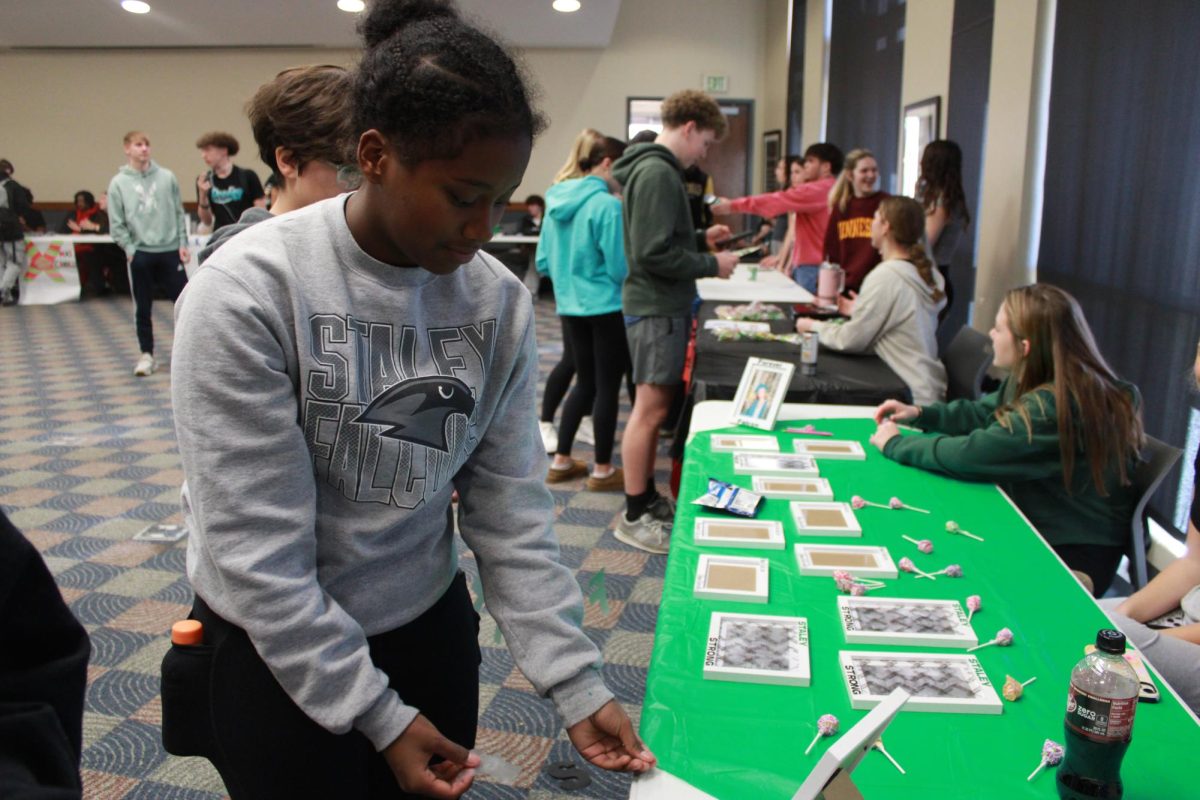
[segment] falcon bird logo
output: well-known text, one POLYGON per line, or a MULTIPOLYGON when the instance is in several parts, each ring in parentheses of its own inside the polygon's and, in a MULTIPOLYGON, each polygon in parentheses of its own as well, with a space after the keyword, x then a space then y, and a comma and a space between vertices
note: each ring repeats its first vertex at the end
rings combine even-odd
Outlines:
POLYGON ((460 413, 469 418, 475 407, 475 401, 468 386, 458 378, 438 376, 409 379, 399 382, 378 395, 354 421, 385 426, 383 436, 448 452, 445 430, 446 423, 451 414, 460 413))

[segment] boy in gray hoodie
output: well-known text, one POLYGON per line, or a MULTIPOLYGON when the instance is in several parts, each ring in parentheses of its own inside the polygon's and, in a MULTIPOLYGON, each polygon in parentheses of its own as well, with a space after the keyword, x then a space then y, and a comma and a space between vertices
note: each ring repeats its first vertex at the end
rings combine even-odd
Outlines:
POLYGON ((124 136, 124 149, 128 162, 110 182, 108 189, 111 234, 116 244, 124 250, 129 264, 131 286, 135 304, 136 329, 141 355, 134 369, 135 376, 148 376, 156 370, 151 309, 155 285, 162 284, 171 302, 177 299, 187 281, 184 265, 188 260, 187 233, 179 186, 175 174, 151 161, 149 136, 139 131, 131 131, 124 136))

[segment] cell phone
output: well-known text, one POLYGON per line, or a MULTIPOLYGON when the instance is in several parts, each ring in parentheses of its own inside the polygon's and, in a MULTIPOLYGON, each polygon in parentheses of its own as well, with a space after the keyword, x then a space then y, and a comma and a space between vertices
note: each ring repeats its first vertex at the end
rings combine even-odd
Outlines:
POLYGON ((752 229, 735 234, 729 238, 722 240, 719 244, 724 245, 728 245, 736 243, 752 237, 756 235, 757 231, 752 229))

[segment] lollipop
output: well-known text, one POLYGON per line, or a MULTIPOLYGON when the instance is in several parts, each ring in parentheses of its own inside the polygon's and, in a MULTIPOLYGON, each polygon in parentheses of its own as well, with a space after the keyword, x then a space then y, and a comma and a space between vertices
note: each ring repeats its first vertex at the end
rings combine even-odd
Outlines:
POLYGON ((954 520, 946 522, 945 527, 946 531, 952 534, 963 535, 981 542, 985 541, 984 539, 961 528, 954 520))
POLYGON ((1063 746, 1051 740, 1047 739, 1043 744, 1042 753, 1042 760, 1038 767, 1028 776, 1027 781, 1031 781, 1039 774, 1041 770, 1047 766, 1056 766, 1061 762, 1064 754, 1064 750, 1063 746))
POLYGON ((915 567, 915 565, 908 557, 902 557, 898 563, 899 568, 903 571, 913 573, 920 577, 928 578, 932 580, 936 580, 935 577, 915 567))
POLYGON ((865 499, 858 495, 854 495, 851 500, 852 507, 856 509, 861 509, 868 506, 880 508, 889 508, 889 506, 865 500, 865 499))
POLYGON ((993 639, 970 648, 965 652, 971 652, 991 645, 1008 646, 1012 644, 1013 638, 1013 634, 1011 630, 1007 628, 1002 628, 997 633, 993 639))
POLYGON ((817 733, 808 747, 805 751, 805 755, 808 755, 821 737, 833 736, 838 732, 840 724, 838 718, 831 714, 826 714, 819 717, 817 725, 818 732, 817 733))
POLYGON ((882 739, 878 739, 872 746, 883 754, 901 774, 906 774, 906 772, 890 754, 885 748, 882 742, 882 739))
POLYGON ((1024 682, 1019 682, 1010 675, 1006 675, 1006 679, 1002 689, 1002 694, 1006 700, 1014 702, 1022 696, 1024 687, 1037 680, 1036 676, 1024 682))
POLYGON ((924 554, 931 554, 934 549, 933 543, 927 539, 917 540, 907 535, 902 535, 902 538, 916 545, 919 551, 924 554))
POLYGON ((970 623, 973 614, 981 609, 982 601, 980 595, 971 595, 966 598, 966 604, 968 611, 968 623, 970 623))
POLYGON ((900 498, 893 496, 888 503, 889 508, 897 510, 902 509, 906 509, 922 513, 930 514, 928 510, 923 509, 906 504, 900 498))
POLYGON ((956 564, 951 564, 941 570, 930 574, 933 575, 940 575, 944 574, 948 577, 957 578, 962 577, 963 571, 960 565, 956 564))
POLYGON ((841 570, 835 570, 833 576, 835 583, 840 591, 856 596, 861 596, 870 590, 882 588, 885 584, 879 581, 856 578, 848 572, 841 570))

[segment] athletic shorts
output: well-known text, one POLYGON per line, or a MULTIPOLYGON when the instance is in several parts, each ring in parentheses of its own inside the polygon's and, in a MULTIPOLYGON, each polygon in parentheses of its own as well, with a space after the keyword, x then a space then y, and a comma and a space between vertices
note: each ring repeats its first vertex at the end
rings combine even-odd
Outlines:
POLYGON ((687 317, 654 317, 641 317, 627 326, 626 331, 632 363, 632 376, 635 384, 650 384, 666 386, 677 386, 683 382, 683 373, 691 322, 687 317))

